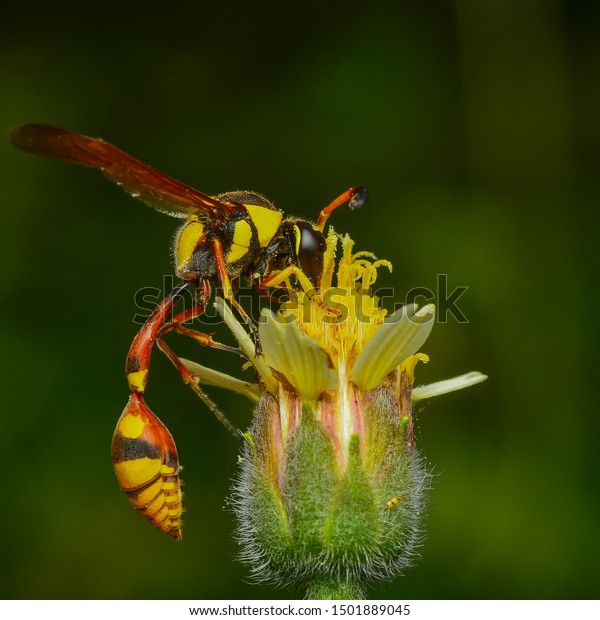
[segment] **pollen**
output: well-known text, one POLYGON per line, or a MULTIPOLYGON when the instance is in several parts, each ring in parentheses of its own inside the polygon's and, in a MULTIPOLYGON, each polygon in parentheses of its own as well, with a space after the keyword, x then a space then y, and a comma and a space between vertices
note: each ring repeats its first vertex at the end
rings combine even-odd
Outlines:
POLYGON ((379 260, 370 252, 354 252, 354 241, 348 236, 339 237, 331 228, 326 241, 323 274, 318 287, 311 291, 297 290, 289 287, 290 300, 282 306, 281 314, 293 316, 301 332, 313 339, 327 352, 335 367, 351 368, 360 352, 384 321, 388 312, 380 307, 379 298, 370 294, 371 288, 377 279, 378 269, 383 267, 392 270, 392 264, 386 260, 379 260), (342 254, 336 269, 336 251, 341 242, 342 254))
MULTIPOLYGON (((319 422, 337 429, 341 446, 348 446, 353 433, 364 431, 361 405, 363 396, 378 388, 391 385, 403 376, 407 385, 412 389, 416 364, 430 359, 420 349, 428 338, 435 321, 435 305, 428 304, 420 308, 415 304, 402 305, 389 314, 372 290, 382 268, 392 271, 392 264, 367 251, 354 252, 354 241, 348 235, 340 236, 330 229, 326 241, 321 279, 314 287, 291 276, 280 280, 289 297, 276 312, 263 308, 258 329, 260 351, 223 299, 217 297, 215 306, 239 343, 241 351, 256 372, 257 385, 203 368, 188 360, 181 360, 201 383, 218 386, 244 394, 255 403, 267 395, 281 407, 281 423, 277 433, 282 437, 286 436, 289 419, 298 420, 299 402, 311 405, 319 422)), ((419 400, 471 386, 486 379, 484 374, 472 372, 455 378, 414 389, 419 400)))

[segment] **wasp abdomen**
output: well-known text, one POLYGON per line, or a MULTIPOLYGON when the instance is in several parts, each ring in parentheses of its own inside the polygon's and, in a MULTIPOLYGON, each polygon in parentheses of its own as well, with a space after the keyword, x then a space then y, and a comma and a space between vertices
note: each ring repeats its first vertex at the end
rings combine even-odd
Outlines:
POLYGON ((156 527, 176 539, 181 540, 182 495, 179 474, 180 469, 175 445, 171 435, 162 422, 150 411, 140 393, 132 392, 129 401, 118 422, 113 436, 112 449, 112 459, 118 483, 138 512, 156 527))

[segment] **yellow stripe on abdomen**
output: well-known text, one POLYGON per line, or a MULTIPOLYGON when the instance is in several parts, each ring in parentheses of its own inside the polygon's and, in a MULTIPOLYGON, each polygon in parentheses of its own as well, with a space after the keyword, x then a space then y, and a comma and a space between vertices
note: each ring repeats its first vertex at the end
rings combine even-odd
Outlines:
POLYGON ((132 460, 126 460, 119 463, 114 463, 114 468, 121 487, 125 492, 139 489, 143 486, 156 479, 159 475, 161 464, 161 459, 151 459, 147 457, 143 457, 132 460))
POLYGON ((112 449, 113 464, 118 483, 138 512, 157 528, 177 539, 181 539, 182 496, 178 474, 180 469, 175 445, 168 430, 146 405, 140 393, 132 392, 129 401, 118 422, 113 436, 112 449))

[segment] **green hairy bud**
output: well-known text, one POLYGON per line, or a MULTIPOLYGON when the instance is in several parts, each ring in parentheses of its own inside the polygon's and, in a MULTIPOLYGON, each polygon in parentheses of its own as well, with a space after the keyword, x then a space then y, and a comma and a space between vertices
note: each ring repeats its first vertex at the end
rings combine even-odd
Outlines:
POLYGON ((187 367, 205 384, 217 385, 243 393, 256 404, 252 425, 247 433, 230 504, 237 515, 241 555, 256 579, 303 590, 310 599, 354 599, 364 597, 369 583, 398 576, 409 564, 423 539, 422 522, 431 478, 414 444, 413 405, 416 401, 477 384, 487 377, 477 372, 413 389, 415 365, 429 360, 420 350, 431 332, 435 315, 435 306, 404 306, 392 314, 379 307, 379 300, 369 293, 380 267, 392 268, 388 261, 377 260, 368 252, 353 253, 353 243, 349 237, 342 238, 342 255, 336 266, 335 255, 338 239, 332 231, 328 237, 320 288, 308 292, 288 286, 289 299, 276 314, 265 310, 258 328, 260 352, 224 301, 217 299, 217 308, 238 340, 242 351, 257 373, 257 384, 244 382, 186 361, 187 367))
POLYGON ((239 521, 238 532, 244 560, 251 566, 255 577, 290 586, 308 588, 309 598, 363 598, 365 585, 373 580, 395 577, 409 564, 416 546, 422 539, 420 528, 424 501, 430 478, 415 450, 412 439, 411 411, 400 412, 394 389, 382 387, 372 391, 361 405, 365 429, 365 434, 353 433, 344 455, 335 454, 339 442, 319 420, 319 411, 307 404, 301 407, 301 415, 296 427, 284 446, 275 444, 282 437, 278 431, 280 411, 276 400, 266 396, 257 407, 251 432, 252 440, 246 443, 235 488, 233 505, 239 521), (281 469, 273 461, 272 454, 282 454, 281 469))

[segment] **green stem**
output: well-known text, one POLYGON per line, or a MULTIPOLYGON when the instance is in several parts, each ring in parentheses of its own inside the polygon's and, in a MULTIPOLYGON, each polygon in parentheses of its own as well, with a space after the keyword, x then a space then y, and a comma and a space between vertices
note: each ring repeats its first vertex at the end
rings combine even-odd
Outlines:
POLYGON ((313 578, 309 585, 307 598, 313 600, 357 600, 365 598, 360 584, 356 581, 350 581, 336 578, 332 576, 321 576, 313 578))

